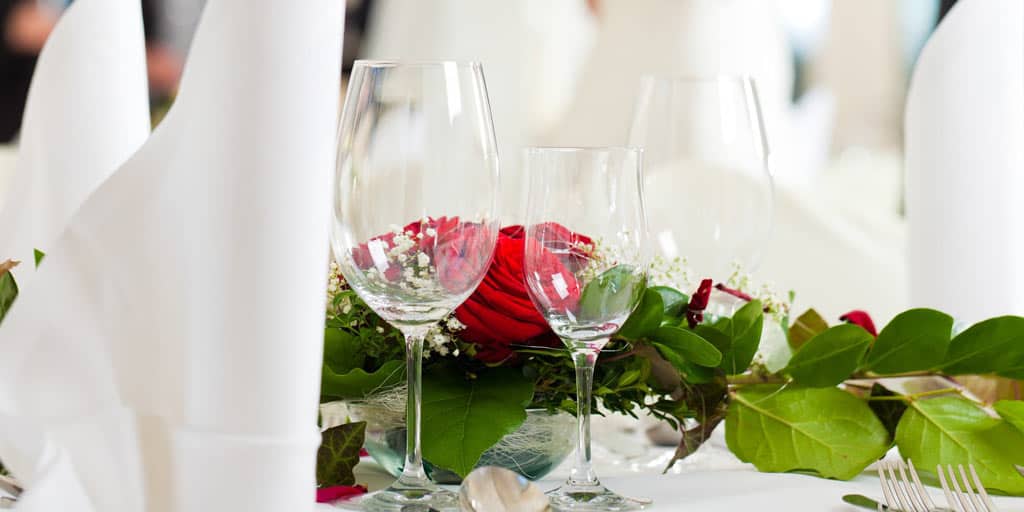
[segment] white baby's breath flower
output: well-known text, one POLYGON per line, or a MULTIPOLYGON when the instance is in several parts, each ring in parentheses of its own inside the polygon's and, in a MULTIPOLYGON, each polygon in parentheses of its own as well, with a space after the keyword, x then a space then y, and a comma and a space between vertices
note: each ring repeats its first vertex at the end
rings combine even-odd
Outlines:
POLYGON ((383 334, 385 331, 383 327, 379 326, 375 329, 378 334, 383 334))
POLYGON ((417 257, 417 262, 420 267, 427 267, 430 263, 430 258, 427 254, 420 252, 417 257))

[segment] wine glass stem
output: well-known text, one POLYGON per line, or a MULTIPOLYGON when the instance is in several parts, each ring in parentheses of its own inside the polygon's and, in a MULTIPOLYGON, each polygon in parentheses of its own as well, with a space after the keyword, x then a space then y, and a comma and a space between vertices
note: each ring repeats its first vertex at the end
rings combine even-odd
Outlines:
POLYGON ((600 351, 589 348, 574 348, 572 352, 574 366, 576 373, 577 397, 577 418, 578 426, 577 447, 575 455, 575 462, 568 481, 568 486, 596 486, 600 484, 591 466, 591 448, 590 423, 593 379, 596 362, 600 351))
POLYGON ((406 459, 402 474, 398 480, 397 484, 404 487, 419 488, 429 484, 429 480, 424 470, 421 449, 422 362, 423 344, 427 328, 407 329, 404 333, 406 340, 407 372, 408 395, 407 402, 407 436, 406 459))

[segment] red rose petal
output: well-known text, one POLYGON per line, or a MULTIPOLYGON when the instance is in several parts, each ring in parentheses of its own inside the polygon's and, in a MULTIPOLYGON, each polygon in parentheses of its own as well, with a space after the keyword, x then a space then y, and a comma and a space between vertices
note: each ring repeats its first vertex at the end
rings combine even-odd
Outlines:
POLYGON ((329 503, 341 499, 361 495, 367 493, 367 488, 361 484, 354 486, 337 486, 318 488, 316 492, 316 503, 329 503))

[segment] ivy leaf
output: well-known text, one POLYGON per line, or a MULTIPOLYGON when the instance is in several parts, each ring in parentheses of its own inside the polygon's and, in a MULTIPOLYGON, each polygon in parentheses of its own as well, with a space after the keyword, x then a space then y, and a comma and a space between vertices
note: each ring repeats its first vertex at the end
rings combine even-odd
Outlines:
POLYGON ((673 288, 664 286, 654 286, 647 289, 657 293, 661 296, 663 304, 663 316, 678 317, 684 313, 689 302, 689 297, 685 294, 673 288))
POLYGON ((914 460, 916 465, 923 468, 934 468, 939 464, 973 464, 983 484, 989 489, 1016 495, 1024 494, 1024 480, 1016 473, 1014 465, 1024 463, 1024 434, 1005 421, 991 417, 977 404, 962 397, 945 396, 932 399, 911 401, 897 428, 896 442, 902 456, 914 460))
POLYGON ((9 260, 0 264, 0 322, 5 317, 7 312, 13 304, 18 294, 18 288, 10 269, 14 268, 19 263, 9 260))
POLYGON ((534 382, 524 377, 517 368, 493 368, 479 374, 475 379, 467 380, 460 369, 449 366, 440 366, 433 369, 423 383, 422 422, 423 456, 433 464, 451 470, 464 477, 472 470, 483 453, 503 437, 519 428, 526 418, 525 409, 533 397, 534 382))
POLYGON ((578 317, 585 320, 602 319, 623 315, 632 311, 645 289, 643 275, 637 274, 635 267, 628 265, 619 265, 609 269, 596 277, 585 286, 580 296, 578 317))
POLYGON ((994 409, 998 412, 1001 417, 1019 430, 1024 434, 1024 401, 1014 400, 1002 400, 994 403, 994 409))
POLYGON ((649 335, 660 326, 663 315, 664 304, 662 295, 652 289, 647 289, 642 296, 640 303, 620 329, 619 336, 628 339, 633 340, 645 337, 649 335))
MULTIPOLYGON (((899 400, 869 400, 868 405, 885 427, 889 433, 890 439, 894 439, 897 426, 907 408, 906 402, 899 400)), ((870 397, 897 397, 897 393, 893 392, 876 382, 872 387, 869 394, 870 397)))
POLYGON ((762 385, 742 389, 734 394, 726 419, 726 438, 729 449, 743 461, 753 463, 758 470, 767 472, 812 471, 826 478, 851 479, 871 463, 885 454, 889 446, 889 437, 883 425, 862 400, 836 388, 783 388, 762 385))
POLYGON ((912 309, 898 315, 887 325, 881 331, 865 362, 866 368, 880 374, 890 374, 910 372, 935 368, 943 362, 950 341, 954 319, 945 313, 929 309, 912 309))
POLYGON ((356 368, 361 368, 365 362, 366 356, 363 350, 359 339, 344 330, 332 327, 326 327, 324 337, 324 363, 328 365, 334 373, 345 374, 356 368))
POLYGON ((814 309, 809 309, 797 318, 790 327, 788 333, 788 337, 790 345, 794 350, 798 349, 805 343, 818 334, 829 328, 827 321, 814 309))
POLYGON ((861 327, 849 323, 830 328, 817 335, 805 344, 796 352, 785 370, 797 383, 815 387, 830 387, 835 386, 847 379, 856 369, 874 338, 861 327))
POLYGON ((1024 318, 1015 316, 1003 316, 979 322, 957 336, 951 342, 942 369, 950 375, 977 374, 988 374, 993 373, 1012 378, 1024 378, 1024 318))
POLYGON ((368 373, 359 367, 340 374, 335 372, 329 365, 325 363, 322 370, 321 394, 325 397, 335 400, 345 400, 363 398, 377 391, 397 385, 405 379, 404 362, 396 360, 385 362, 376 372, 368 373))
POLYGON ((716 367, 722 362, 722 353, 712 344, 694 332, 683 328, 668 326, 663 326, 656 329, 651 337, 655 345, 669 361, 675 363, 672 358, 665 354, 666 350, 680 356, 682 360, 706 367, 716 367))
POLYGON ((365 437, 366 422, 345 423, 322 432, 322 442, 317 454, 316 478, 318 486, 323 487, 346 485, 353 485, 355 481, 353 470, 360 460, 360 451, 364 443, 365 437))
POLYGON ((735 312, 728 326, 728 333, 731 337, 731 342, 729 350, 723 352, 721 367, 727 375, 736 375, 745 372, 748 368, 757 352, 761 338, 763 326, 763 307, 760 301, 755 300, 749 302, 735 312))

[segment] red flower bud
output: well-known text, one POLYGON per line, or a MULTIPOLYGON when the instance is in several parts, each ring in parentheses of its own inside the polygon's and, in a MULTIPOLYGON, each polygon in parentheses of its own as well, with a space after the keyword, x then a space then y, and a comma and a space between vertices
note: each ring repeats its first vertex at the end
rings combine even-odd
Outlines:
POLYGON ((707 307, 709 302, 713 281, 710 279, 703 279, 700 284, 697 291, 691 297, 688 306, 687 317, 688 325, 693 328, 703 321, 703 312, 707 307))
POLYGON ((839 320, 852 324, 857 325, 863 328, 873 336, 877 337, 878 334, 873 320, 867 312, 860 310, 853 310, 841 316, 839 320))

